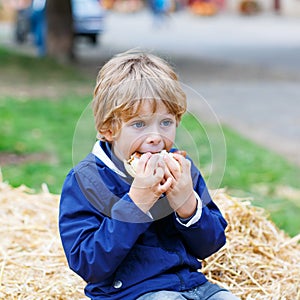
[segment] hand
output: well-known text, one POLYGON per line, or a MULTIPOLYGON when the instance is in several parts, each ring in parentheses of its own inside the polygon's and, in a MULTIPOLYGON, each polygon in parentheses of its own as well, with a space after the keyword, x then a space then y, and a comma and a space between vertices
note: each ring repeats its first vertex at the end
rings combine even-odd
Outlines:
POLYGON ((148 212, 162 194, 166 192, 171 186, 172 182, 172 178, 170 177, 165 180, 164 181, 166 165, 162 158, 158 155, 147 153, 142 155, 138 163, 137 168, 136 175, 129 191, 129 195, 135 204, 143 211, 148 212))
POLYGON ((195 211, 197 207, 197 201, 195 195, 194 196, 193 184, 191 176, 191 162, 181 155, 174 153, 173 158, 179 163, 180 167, 179 169, 178 166, 169 155, 165 155, 164 158, 166 165, 165 177, 164 178, 166 181, 172 178, 172 183, 170 188, 166 192, 167 198, 171 206, 181 218, 187 218, 191 216, 195 211))

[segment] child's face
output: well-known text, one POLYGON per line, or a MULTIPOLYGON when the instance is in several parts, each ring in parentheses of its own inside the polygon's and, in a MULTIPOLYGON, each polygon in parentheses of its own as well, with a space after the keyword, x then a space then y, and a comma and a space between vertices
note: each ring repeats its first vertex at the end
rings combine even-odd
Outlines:
POLYGON ((115 154, 120 160, 129 159, 132 154, 137 151, 141 153, 151 152, 152 153, 156 153, 165 149, 167 151, 171 149, 175 139, 176 131, 176 120, 175 116, 169 113, 162 102, 157 102, 157 107, 155 112, 153 112, 152 101, 149 101, 144 104, 139 111, 137 116, 123 123, 121 129, 113 140, 112 147, 115 154))

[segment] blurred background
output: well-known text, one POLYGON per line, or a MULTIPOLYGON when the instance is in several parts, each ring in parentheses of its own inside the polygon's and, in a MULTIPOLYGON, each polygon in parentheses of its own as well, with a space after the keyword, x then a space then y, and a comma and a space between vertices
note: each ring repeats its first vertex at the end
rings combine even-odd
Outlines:
POLYGON ((296 0, 67 0, 1 0, 0 6, 0 165, 3 179, 14 186, 24 184, 36 190, 45 182, 52 193, 59 193, 65 176, 74 163, 74 144, 77 148, 75 160, 85 156, 94 141, 93 121, 89 107, 97 73, 103 64, 114 54, 134 48, 149 51, 166 59, 176 70, 188 96, 189 110, 179 130, 177 144, 188 151, 204 174, 211 189, 225 188, 230 195, 252 199, 253 204, 264 207, 278 226, 292 236, 300 232, 300 100, 300 2, 296 0), (85 131, 77 128, 90 128, 85 131))

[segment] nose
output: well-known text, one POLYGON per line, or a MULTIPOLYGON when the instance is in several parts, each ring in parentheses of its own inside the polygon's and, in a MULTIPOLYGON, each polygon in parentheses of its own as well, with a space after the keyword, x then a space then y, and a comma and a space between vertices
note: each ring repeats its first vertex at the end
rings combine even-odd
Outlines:
POLYGON ((161 135, 159 133, 155 132, 152 132, 147 135, 146 141, 148 144, 157 145, 161 143, 162 139, 161 135))

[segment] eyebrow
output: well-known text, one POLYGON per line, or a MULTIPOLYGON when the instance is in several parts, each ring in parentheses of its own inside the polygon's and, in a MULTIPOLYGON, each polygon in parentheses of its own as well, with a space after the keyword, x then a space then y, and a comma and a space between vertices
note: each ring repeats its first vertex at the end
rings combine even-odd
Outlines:
MULTIPOLYGON (((165 113, 160 113, 156 111, 154 112, 153 112, 150 114, 147 113, 143 114, 137 114, 136 117, 147 117, 149 118, 153 115, 170 116, 174 116, 175 118, 175 115, 169 112, 165 113)), ((135 118, 134 116, 133 118, 135 118)))

